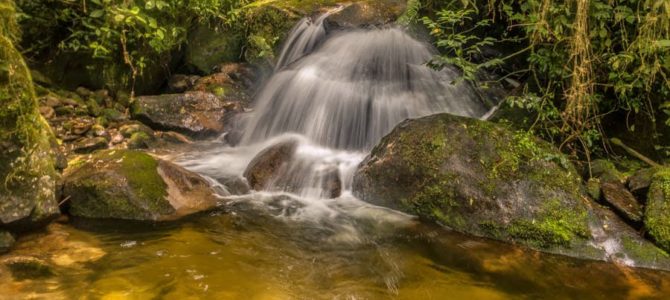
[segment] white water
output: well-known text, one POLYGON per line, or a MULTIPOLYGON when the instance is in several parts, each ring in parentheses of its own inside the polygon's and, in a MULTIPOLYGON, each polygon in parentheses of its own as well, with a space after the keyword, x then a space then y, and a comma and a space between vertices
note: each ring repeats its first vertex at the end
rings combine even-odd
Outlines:
POLYGON ((407 118, 414 118, 443 112, 472 117, 480 117, 488 111, 466 83, 453 84, 459 74, 449 68, 438 72, 425 65, 436 54, 429 45, 413 38, 400 28, 392 27, 366 30, 362 29, 328 32, 324 26, 327 14, 314 20, 307 18, 298 23, 287 40, 273 75, 256 96, 252 113, 244 118, 242 139, 239 146, 223 146, 210 152, 196 153, 180 162, 188 168, 217 180, 243 180, 243 173, 253 158, 266 148, 286 140, 296 140, 298 144, 293 159, 282 167, 281 173, 262 190, 246 196, 232 196, 223 185, 221 191, 232 202, 247 201, 280 217, 320 222, 337 219, 338 226, 350 232, 351 224, 341 220, 340 216, 390 221, 409 220, 406 216, 389 210, 373 207, 353 197, 351 191, 354 171, 370 149, 397 124, 407 118), (333 169, 338 171, 342 184, 342 196, 328 200, 321 184, 325 174, 332 174, 333 169))

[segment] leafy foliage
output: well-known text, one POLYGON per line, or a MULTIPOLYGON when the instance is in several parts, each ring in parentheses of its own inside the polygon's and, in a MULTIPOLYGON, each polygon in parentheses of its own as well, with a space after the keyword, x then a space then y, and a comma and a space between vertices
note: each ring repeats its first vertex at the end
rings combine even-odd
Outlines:
POLYGON ((524 79, 526 84, 522 93, 508 100, 511 105, 538 112, 537 126, 545 136, 569 147, 575 155, 580 148, 586 156, 603 145, 601 122, 605 115, 613 113, 646 115, 653 121, 665 111, 664 122, 670 127, 670 12, 670 2, 662 0, 617 0, 613 1, 587 0, 559 1, 555 0, 491 1, 466 0, 449 2, 433 17, 424 17, 423 22, 430 30, 443 54, 435 59, 435 65, 452 64, 462 69, 465 79, 474 80, 479 71, 507 68, 511 60, 522 57, 523 67, 505 71, 510 75, 524 79), (515 49, 508 53, 491 56, 483 55, 494 45, 499 49, 515 49))
POLYGON ((189 28, 197 22, 224 21, 234 20, 236 9, 245 0, 80 0, 18 0, 17 3, 22 10, 21 21, 29 25, 24 27, 24 39, 27 53, 32 57, 54 56, 52 45, 59 45, 55 52, 66 52, 82 54, 92 58, 113 63, 121 63, 129 67, 133 79, 144 71, 148 65, 164 64, 171 51, 177 49, 185 42, 189 28))

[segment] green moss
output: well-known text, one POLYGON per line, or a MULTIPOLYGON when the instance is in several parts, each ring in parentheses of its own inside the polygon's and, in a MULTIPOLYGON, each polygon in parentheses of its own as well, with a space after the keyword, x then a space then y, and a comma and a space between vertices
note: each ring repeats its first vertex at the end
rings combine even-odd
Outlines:
POLYGON ((587 210, 574 207, 564 207, 559 200, 548 200, 542 208, 537 219, 521 219, 515 220, 508 226, 506 230, 512 238, 524 241, 534 246, 545 248, 556 246, 569 246, 575 239, 582 238, 586 238, 588 235, 587 210))
POLYGON ((626 253, 633 259, 637 262, 639 262, 653 265, 656 262, 662 259, 667 259, 670 255, 662 250, 645 241, 642 242, 634 240, 630 237, 624 236, 621 241, 626 253))
POLYGON ((649 190, 647 205, 645 209, 645 216, 644 223, 650 235, 660 247, 666 251, 670 251, 670 168, 661 168, 654 174, 651 186, 649 190))
POLYGON ((171 214, 174 210, 167 200, 167 186, 157 170, 159 161, 144 152, 125 150, 104 150, 96 152, 90 160, 78 166, 69 177, 71 182, 66 185, 66 191, 72 195, 71 211, 72 215, 96 218, 136 219, 140 220, 151 219, 156 215, 171 214))
POLYGON ((42 221, 58 212, 55 201, 55 181, 58 176, 54 166, 54 158, 51 152, 51 143, 53 135, 47 123, 39 113, 31 75, 20 52, 12 45, 17 37, 13 1, 5 1, 0 6, 0 150, 0 215, 3 221, 14 221, 30 215, 32 221, 42 221))
POLYGON ((140 131, 132 134, 128 141, 128 148, 131 149, 135 149, 148 148, 150 145, 152 139, 147 133, 140 131))
POLYGON ((167 186, 157 171, 158 163, 156 159, 146 153, 135 151, 113 151, 100 153, 97 157, 101 157, 107 155, 108 159, 117 161, 122 159, 120 169, 121 173, 127 178, 129 185, 137 192, 139 197, 149 200, 149 203, 158 206, 165 201, 167 194, 167 186))

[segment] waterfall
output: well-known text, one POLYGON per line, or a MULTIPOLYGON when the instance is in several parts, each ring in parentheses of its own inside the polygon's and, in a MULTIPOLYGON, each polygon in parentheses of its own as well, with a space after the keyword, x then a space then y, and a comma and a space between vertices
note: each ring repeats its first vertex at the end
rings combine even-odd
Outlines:
POLYGON ((243 129, 240 144, 234 148, 228 146, 208 154, 197 154, 196 158, 181 163, 187 167, 215 179, 235 177, 241 180, 248 165, 257 154, 280 143, 292 142, 296 144, 295 153, 282 166, 257 194, 257 199, 267 199, 268 193, 285 196, 289 193, 305 210, 318 208, 331 214, 334 208, 323 203, 334 195, 327 187, 339 182, 338 198, 331 205, 357 199, 351 195, 351 185, 356 167, 374 145, 404 119, 445 112, 462 116, 481 117, 489 110, 479 99, 467 82, 457 80, 459 75, 454 69, 448 68, 438 71, 428 67, 427 62, 437 53, 430 45, 414 38, 399 27, 327 30, 325 24, 329 13, 316 18, 305 18, 295 26, 285 43, 272 76, 259 92, 254 100, 253 111, 237 124, 243 129))
POLYGON ((433 70, 425 64, 436 54, 430 46, 413 38, 400 28, 360 29, 327 33, 324 27, 327 14, 313 21, 309 18, 298 23, 285 44, 275 73, 256 97, 254 111, 247 121, 242 139, 242 144, 249 145, 286 133, 302 134, 312 141, 321 145, 338 149, 367 150, 373 146, 398 123, 407 118, 413 118, 443 112, 464 116, 480 117, 489 110, 478 99, 469 85, 464 82, 453 84, 459 76, 453 69, 433 70))

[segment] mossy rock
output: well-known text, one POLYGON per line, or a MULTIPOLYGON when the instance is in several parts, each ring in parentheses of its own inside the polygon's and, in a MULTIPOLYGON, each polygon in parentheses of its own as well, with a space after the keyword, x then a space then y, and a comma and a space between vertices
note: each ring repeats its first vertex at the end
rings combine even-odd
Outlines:
POLYGON ((649 189, 645 211, 644 224, 649 234, 659 247, 670 252, 670 168, 666 167, 660 169, 654 174, 651 185, 649 189))
POLYGON ((576 170, 566 158, 551 145, 525 132, 517 132, 498 124, 444 114, 403 121, 375 147, 370 154, 358 167, 353 182, 354 194, 367 202, 400 210, 464 233, 525 245, 543 251, 593 259, 603 259, 622 254, 606 247, 608 239, 620 240, 626 236, 643 246, 655 249, 653 245, 636 236, 636 232, 608 211, 589 200, 576 170), (620 233, 608 231, 608 228, 621 228, 620 233))
POLYGON ((104 150, 95 153, 89 157, 79 157, 65 173, 63 195, 70 198, 69 213, 74 216, 95 219, 121 219, 147 221, 158 221, 173 220, 192 213, 209 209, 216 205, 216 199, 207 182, 199 176, 169 162, 157 159, 143 152, 127 150, 104 150))
POLYGON ((589 235, 587 220, 588 211, 581 198, 583 194, 578 175, 561 154, 546 143, 538 140, 526 133, 515 133, 504 127, 476 120, 442 114, 403 122, 376 147, 357 171, 354 181, 355 193, 366 201, 403 210, 463 232, 499 239, 518 242, 540 248, 570 245, 583 242, 589 235))
POLYGON ((149 135, 144 132, 137 132, 132 134, 127 143, 128 149, 143 149, 150 148, 154 141, 154 137, 149 135))
POLYGON ((52 149, 53 133, 44 119, 39 113, 38 106, 30 72, 26 66, 22 56, 13 44, 16 32, 7 29, 16 27, 14 20, 15 13, 11 1, 0 12, 0 47, 0 183, 0 227, 10 227, 22 230, 40 226, 59 214, 58 206, 55 197, 55 186, 59 176, 55 169, 54 153, 52 149))

